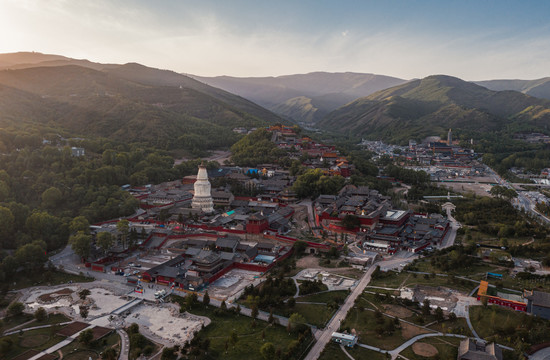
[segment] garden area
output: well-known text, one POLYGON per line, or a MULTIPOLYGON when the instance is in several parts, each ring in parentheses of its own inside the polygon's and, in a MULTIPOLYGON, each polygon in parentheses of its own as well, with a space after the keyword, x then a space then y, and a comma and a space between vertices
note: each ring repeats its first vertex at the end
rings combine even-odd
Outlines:
POLYGON ((309 327, 302 323, 291 323, 287 328, 256 319, 254 320, 247 316, 239 314, 233 309, 227 309, 217 308, 200 303, 196 303, 189 307, 184 298, 173 297, 174 301, 184 305, 185 309, 192 314, 210 318, 212 322, 198 333, 188 346, 183 349, 186 353, 196 356, 200 355, 202 359, 229 359, 260 358, 264 352, 273 352, 273 359, 299 359, 313 340, 309 327))
POLYGON ((479 335, 488 341, 492 341, 518 349, 527 350, 530 346, 550 341, 550 323, 546 320, 531 316, 523 312, 513 310, 497 306, 474 306, 470 308, 470 319, 474 328, 479 335))
POLYGON ((76 340, 61 349, 62 357, 65 360, 69 360, 92 359, 92 360, 101 359, 113 360, 118 359, 118 355, 120 351, 120 336, 115 332, 95 341, 93 341, 93 330, 89 330, 92 335, 87 337, 82 335, 76 340))
MULTIPOLYGON (((346 347, 345 349, 351 356, 357 360, 363 359, 374 360, 384 360, 388 359, 386 355, 376 351, 374 351, 357 346, 353 348, 346 347)), ((349 358, 340 347, 341 346, 333 342, 329 342, 321 354, 318 360, 349 360, 349 358)))
POLYGON ((54 326, 51 327, 26 331, 22 331, 12 335, 2 337, 0 340, 0 357, 4 359, 11 359, 30 350, 34 350, 41 351, 55 345, 66 338, 55 334, 61 329, 62 326, 54 326))

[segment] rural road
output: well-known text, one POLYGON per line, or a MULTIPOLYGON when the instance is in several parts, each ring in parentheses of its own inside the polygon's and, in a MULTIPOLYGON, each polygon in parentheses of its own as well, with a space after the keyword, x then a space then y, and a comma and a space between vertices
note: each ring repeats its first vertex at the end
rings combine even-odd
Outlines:
POLYGON ((346 317, 348 312, 355 303, 356 299, 362 294, 365 288, 371 280, 371 276, 376 266, 380 264, 399 263, 403 261, 403 259, 396 259, 392 260, 388 260, 373 264, 361 279, 356 287, 348 297, 345 302, 336 313, 325 328, 317 338, 317 341, 308 354, 303 360, 317 360, 325 346, 331 339, 333 332, 338 331, 341 323, 346 317))

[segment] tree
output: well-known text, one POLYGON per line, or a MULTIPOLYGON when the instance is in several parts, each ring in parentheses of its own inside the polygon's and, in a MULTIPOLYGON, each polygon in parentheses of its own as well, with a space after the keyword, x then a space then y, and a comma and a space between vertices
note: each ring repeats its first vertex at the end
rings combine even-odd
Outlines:
POLYGON ((426 316, 430 315, 431 309, 430 305, 430 301, 427 299, 425 299, 423 303, 422 309, 422 313, 425 317, 426 316))
POLYGON ((259 313, 258 305, 257 304, 253 304, 253 306, 251 308, 251 315, 253 319, 256 319, 259 313))
POLYGON ((350 214, 346 214, 342 220, 342 226, 343 226, 348 229, 354 229, 360 226, 360 219, 355 215, 350 214))
POLYGON ((230 335, 230 342, 234 347, 235 345, 238 341, 238 335, 235 330, 233 330, 230 335))
POLYGON ((88 314, 88 308, 85 306, 81 306, 83 305, 79 306, 79 309, 80 315, 83 319, 87 318, 88 314))
POLYGON ((121 239, 124 248, 126 246, 129 233, 129 221, 125 219, 118 221, 116 227, 118 233, 121 239))
POLYGON ((20 302, 13 302, 8 306, 7 311, 8 316, 16 316, 22 314, 22 313, 25 308, 24 304, 20 302))
POLYGON ((207 304, 208 306, 210 302, 210 298, 208 292, 209 291, 206 291, 203 298, 203 304, 207 306, 207 304))
POLYGON ((50 187, 43 192, 41 197, 42 199, 42 207, 49 209, 55 209, 61 201, 63 197, 62 193, 58 188, 54 187, 50 187))
POLYGON ((81 332, 78 337, 79 342, 80 342, 87 345, 93 340, 93 333, 92 329, 88 329, 81 332))
POLYGON ((39 307, 34 313, 34 316, 37 321, 40 322, 44 321, 47 317, 47 313, 45 309, 43 307, 39 307))
POLYGON ((443 310, 438 306, 435 311, 436 320, 439 321, 443 321, 444 319, 444 317, 443 310))
POLYGON ((307 244, 305 241, 299 240, 300 241, 296 241, 293 246, 295 252, 297 256, 301 256, 305 251, 308 245, 307 244))
POLYGON ((75 233, 82 232, 86 234, 89 234, 90 230, 90 225, 86 217, 82 216, 78 216, 72 219, 69 225, 69 229, 71 233, 75 233))
POLYGON ((97 246, 101 248, 104 252, 105 253, 110 250, 114 243, 112 235, 108 232, 101 232, 97 234, 97 238, 96 242, 97 246))
POLYGON ((270 360, 275 359, 275 347, 272 342, 268 342, 264 344, 263 344, 261 348, 260 349, 260 353, 265 360, 270 360))
POLYGON ((287 302, 287 305, 292 308, 294 307, 296 302, 295 298, 291 297, 293 298, 289 298, 287 302))
POLYGON ((289 318, 289 324, 291 324, 291 328, 294 329, 298 326, 306 323, 306 321, 304 317, 301 314, 297 313, 293 313, 289 318))
POLYGON ((35 272, 43 269, 44 265, 48 259, 45 249, 45 243, 42 241, 36 241, 32 243, 24 245, 17 250, 15 254, 15 258, 18 264, 24 267, 27 271, 35 272))
POLYGON ((220 305, 220 309, 224 311, 228 310, 227 309, 227 306, 225 300, 222 300, 222 301, 220 305))
POLYGON ((271 308, 270 311, 268 319, 268 323, 272 324, 274 321, 273 311, 271 308))
POLYGON ((91 294, 90 290, 88 289, 84 289, 82 290, 78 293, 79 297, 81 300, 85 300, 87 296, 91 294))
POLYGON ((11 239, 13 235, 14 226, 15 222, 15 218, 12 213, 11 210, 3 206, 0 206, 0 246, 3 248, 11 248, 12 243, 11 239))
POLYGON ((86 234, 82 232, 78 232, 77 234, 73 235, 69 238, 69 242, 73 250, 78 256, 82 258, 86 258, 90 255, 91 247, 91 236, 86 234))

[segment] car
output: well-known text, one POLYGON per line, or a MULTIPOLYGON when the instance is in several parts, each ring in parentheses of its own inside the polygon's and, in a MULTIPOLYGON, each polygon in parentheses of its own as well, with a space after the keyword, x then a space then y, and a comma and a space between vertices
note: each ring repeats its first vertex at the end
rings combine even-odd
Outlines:
POLYGON ((139 268, 141 268, 142 265, 140 264, 135 264, 134 267, 139 268))
POLYGON ((129 266, 134 266, 136 265, 132 262, 127 265, 129 266))

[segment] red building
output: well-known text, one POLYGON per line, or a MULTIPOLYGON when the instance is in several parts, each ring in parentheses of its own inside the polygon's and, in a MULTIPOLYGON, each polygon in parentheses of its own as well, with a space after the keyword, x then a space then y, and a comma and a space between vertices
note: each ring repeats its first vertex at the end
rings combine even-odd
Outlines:
POLYGON ((246 225, 246 232, 250 234, 260 234, 262 233, 269 228, 269 226, 268 219, 264 216, 260 214, 252 214, 248 219, 246 225))

